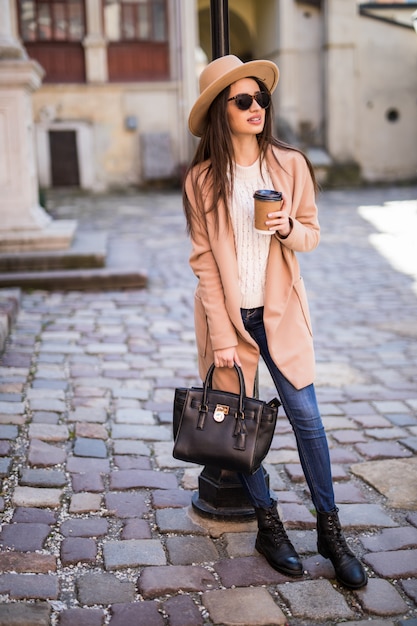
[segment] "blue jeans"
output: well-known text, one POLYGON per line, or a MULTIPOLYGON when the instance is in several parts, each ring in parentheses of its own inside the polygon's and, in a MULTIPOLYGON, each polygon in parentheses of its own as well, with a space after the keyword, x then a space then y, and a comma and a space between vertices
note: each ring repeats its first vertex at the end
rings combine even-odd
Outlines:
MULTIPOLYGON (((246 329, 259 346, 261 355, 271 375, 286 414, 295 434, 300 461, 311 495, 314 506, 318 512, 328 512, 334 509, 335 505, 330 462, 328 444, 317 402, 315 391, 313 384, 298 390, 283 376, 273 361, 269 353, 263 319, 263 307, 241 310, 243 322, 246 329)), ((244 486, 253 505, 257 507, 269 507, 271 503, 270 493, 265 480, 262 466, 253 475, 239 474, 239 478, 244 486)))

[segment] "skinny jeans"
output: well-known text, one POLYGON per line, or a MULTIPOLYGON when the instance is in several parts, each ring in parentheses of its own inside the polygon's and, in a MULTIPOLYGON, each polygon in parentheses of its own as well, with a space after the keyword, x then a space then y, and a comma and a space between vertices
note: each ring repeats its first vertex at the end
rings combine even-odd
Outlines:
MULTIPOLYGON (((242 318, 245 328, 260 347, 260 353, 270 373, 286 415, 294 432, 301 464, 316 512, 330 512, 335 508, 335 504, 328 444, 317 401, 313 384, 298 390, 284 377, 275 364, 269 352, 263 318, 263 307, 249 309, 241 309, 242 318)), ((271 498, 262 466, 252 475, 239 473, 239 477, 253 505, 258 508, 268 508, 271 504, 271 498)))

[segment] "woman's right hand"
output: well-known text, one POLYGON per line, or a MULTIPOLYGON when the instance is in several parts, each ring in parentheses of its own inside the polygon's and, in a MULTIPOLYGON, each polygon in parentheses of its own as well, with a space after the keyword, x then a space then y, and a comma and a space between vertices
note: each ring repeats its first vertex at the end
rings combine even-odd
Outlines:
POLYGON ((228 348, 219 350, 214 350, 214 363, 215 367, 226 367, 233 368, 235 363, 241 367, 241 363, 236 349, 235 347, 228 348))

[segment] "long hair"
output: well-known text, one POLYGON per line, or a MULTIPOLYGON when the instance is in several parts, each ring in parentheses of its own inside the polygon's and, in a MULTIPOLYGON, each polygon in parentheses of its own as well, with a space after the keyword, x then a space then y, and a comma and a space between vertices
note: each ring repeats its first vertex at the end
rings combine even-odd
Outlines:
MULTIPOLYGON (((223 202, 229 216, 228 208, 234 181, 234 155, 230 128, 226 112, 227 103, 230 92, 229 85, 214 99, 208 111, 205 128, 193 158, 187 170, 185 180, 190 175, 196 205, 193 209, 184 186, 183 193, 183 203, 187 226, 187 231, 192 237, 194 220, 205 221, 206 213, 213 212, 215 225, 218 226, 218 205, 223 202)), ((274 137, 272 131, 274 115, 272 101, 270 105, 265 111, 265 121, 263 129, 257 136, 260 153, 260 170, 270 146, 274 146, 285 150, 294 150, 301 153, 306 160, 316 191, 317 185, 312 164, 302 151, 274 137)), ((257 78, 251 77, 256 81, 261 92, 268 92, 266 85, 257 78)), ((275 159, 280 167, 282 167, 276 155, 272 152, 275 159)))

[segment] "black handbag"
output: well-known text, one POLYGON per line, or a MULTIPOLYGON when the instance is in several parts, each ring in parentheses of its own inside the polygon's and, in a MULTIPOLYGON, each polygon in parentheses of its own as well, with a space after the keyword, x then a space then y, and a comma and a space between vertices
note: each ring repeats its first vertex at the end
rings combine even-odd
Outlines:
POLYGON ((211 364, 202 388, 179 388, 175 389, 173 412, 173 430, 174 438, 173 457, 180 460, 248 474, 252 474, 258 469, 269 450, 274 433, 280 402, 276 397, 268 403, 254 398, 246 397, 244 377, 241 368, 235 364, 235 369, 239 378, 240 394, 212 389, 212 381, 215 364, 211 364))

